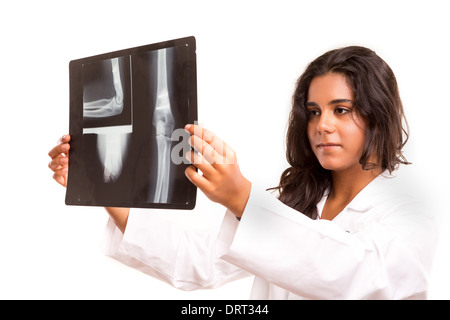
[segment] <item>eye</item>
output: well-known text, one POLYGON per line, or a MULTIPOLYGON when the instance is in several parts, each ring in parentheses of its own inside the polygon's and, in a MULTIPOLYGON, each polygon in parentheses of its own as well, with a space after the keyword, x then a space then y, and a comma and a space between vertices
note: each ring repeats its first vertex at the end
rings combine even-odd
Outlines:
POLYGON ((335 109, 335 113, 341 115, 346 114, 352 111, 351 110, 351 109, 343 107, 338 107, 335 109))
POLYGON ((308 109, 308 112, 310 117, 320 115, 320 110, 316 109, 308 109))

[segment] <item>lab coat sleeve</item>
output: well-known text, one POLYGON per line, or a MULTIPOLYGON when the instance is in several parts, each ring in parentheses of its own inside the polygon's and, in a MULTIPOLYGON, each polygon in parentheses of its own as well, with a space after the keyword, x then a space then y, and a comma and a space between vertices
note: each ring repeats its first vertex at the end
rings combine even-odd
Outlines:
POLYGON ((177 288, 184 290, 193 290, 201 288, 214 288, 230 281, 244 277, 248 275, 245 271, 217 257, 216 246, 217 230, 197 230, 183 227, 166 219, 160 214, 147 210, 131 209, 128 219, 127 226, 123 235, 110 218, 107 224, 103 246, 104 253, 128 266, 139 270, 151 276, 161 280, 177 288))
POLYGON ((231 213, 227 211, 218 240, 218 250, 222 258, 277 286, 303 297, 313 299, 394 299, 425 298, 430 258, 431 254, 426 239, 427 226, 412 214, 398 207, 391 209, 394 213, 372 222, 351 235, 331 221, 323 220, 313 220, 280 202, 277 198, 268 193, 252 190, 245 210, 239 225, 232 227, 231 213))

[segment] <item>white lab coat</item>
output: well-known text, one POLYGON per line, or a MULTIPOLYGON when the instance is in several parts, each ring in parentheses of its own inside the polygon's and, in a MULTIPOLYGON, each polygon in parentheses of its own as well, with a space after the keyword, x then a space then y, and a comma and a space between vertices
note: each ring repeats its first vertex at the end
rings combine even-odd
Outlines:
MULTIPOLYGON (((109 221, 106 230, 105 253, 129 266, 137 269, 181 289, 213 288, 235 279, 250 275, 255 276, 250 298, 257 299, 426 299, 427 286, 436 240, 434 220, 416 200, 399 192, 392 179, 382 174, 369 183, 333 221, 311 219, 283 204, 271 194, 253 187, 241 221, 237 220, 231 212, 226 212, 219 232, 196 231, 179 229, 173 224, 148 210, 131 209, 124 235, 109 221)), ((326 198, 327 192, 317 206, 321 214, 326 198)))

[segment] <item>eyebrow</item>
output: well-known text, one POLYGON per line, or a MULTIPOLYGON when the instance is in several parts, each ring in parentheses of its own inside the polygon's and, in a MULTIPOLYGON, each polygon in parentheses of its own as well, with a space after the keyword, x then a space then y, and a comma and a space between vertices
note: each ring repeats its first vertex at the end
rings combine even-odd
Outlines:
MULTIPOLYGON (((342 103, 349 103, 353 104, 353 101, 349 99, 332 99, 328 104, 328 105, 332 105, 342 103)), ((318 107, 318 104, 316 102, 310 101, 308 102, 307 102, 305 106, 308 107, 308 106, 313 107, 318 107)))

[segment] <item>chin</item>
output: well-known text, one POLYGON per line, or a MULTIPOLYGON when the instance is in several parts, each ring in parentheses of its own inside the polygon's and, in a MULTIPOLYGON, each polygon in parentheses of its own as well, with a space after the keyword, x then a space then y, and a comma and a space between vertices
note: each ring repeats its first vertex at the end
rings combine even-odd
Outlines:
POLYGON ((342 171, 347 169, 350 167, 347 165, 339 162, 333 161, 322 161, 324 162, 320 162, 321 166, 325 169, 331 171, 342 171))
POLYGON ((342 169, 342 165, 341 167, 339 164, 328 161, 322 161, 324 162, 320 162, 321 166, 325 169, 327 170, 334 171, 342 169))

